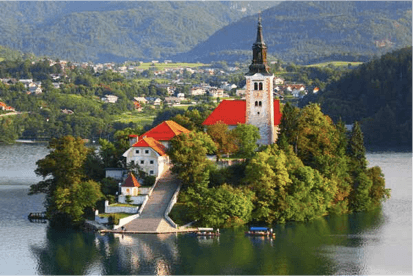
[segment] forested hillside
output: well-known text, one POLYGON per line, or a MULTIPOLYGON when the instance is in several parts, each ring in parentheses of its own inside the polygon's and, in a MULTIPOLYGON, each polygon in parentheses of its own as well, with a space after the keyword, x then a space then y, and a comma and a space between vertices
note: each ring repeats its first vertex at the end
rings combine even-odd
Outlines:
MULTIPOLYGON (((268 47, 268 53, 284 61, 306 64, 331 60, 360 61, 366 61, 377 55, 411 45, 412 37, 412 2, 403 2, 339 1, 322 2, 304 1, 285 1, 275 7, 270 8, 262 12, 262 19, 264 39, 268 47)), ((206 62, 217 60, 245 61, 251 59, 251 48, 255 39, 257 22, 257 15, 252 15, 244 18, 218 31, 206 41, 198 45, 190 52, 177 56, 178 59, 206 62)))
POLYGON ((84 61, 117 62, 127 60, 149 60, 163 58, 178 53, 188 51, 200 42, 205 40, 217 30, 239 19, 244 16, 254 14, 271 6, 277 5, 278 2, 226 2, 214 1, 208 2, 130 1, 85 2, 77 1, 72 2, 54 1, 1 1, 0 6, 0 30, 1 36, 0 45, 25 52, 31 52, 38 56, 44 55, 72 61, 84 61))
POLYGON ((399 146, 404 145, 411 147, 412 143, 412 46, 385 55, 380 58, 362 65, 337 81, 332 83, 326 87, 325 91, 316 95, 310 95, 304 98, 301 104, 304 105, 310 102, 317 102, 321 104, 322 110, 336 121, 341 119, 350 124, 356 121, 361 121, 366 144, 373 145, 399 146))

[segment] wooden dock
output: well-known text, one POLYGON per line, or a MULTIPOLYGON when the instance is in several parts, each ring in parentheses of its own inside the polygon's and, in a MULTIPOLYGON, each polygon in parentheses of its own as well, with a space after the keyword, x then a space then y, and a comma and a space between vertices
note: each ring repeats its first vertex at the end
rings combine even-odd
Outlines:
POLYGON ((186 229, 177 229, 174 231, 144 231, 146 230, 140 231, 130 231, 126 230, 124 231, 120 229, 114 230, 99 230, 98 232, 103 234, 107 233, 126 234, 168 234, 187 233, 193 233, 198 232, 198 229, 196 228, 190 228, 186 229))

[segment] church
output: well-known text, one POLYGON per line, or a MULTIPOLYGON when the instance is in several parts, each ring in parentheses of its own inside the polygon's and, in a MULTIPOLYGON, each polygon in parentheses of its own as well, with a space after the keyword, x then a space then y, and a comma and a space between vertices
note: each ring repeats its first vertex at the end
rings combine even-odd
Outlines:
POLYGON ((260 133, 261 139, 256 142, 261 145, 268 145, 274 143, 277 139, 277 135, 281 121, 280 105, 279 100, 273 98, 273 83, 274 75, 270 73, 269 67, 267 63, 267 47, 264 41, 262 31, 261 17, 259 17, 258 24, 256 41, 253 45, 253 59, 248 71, 245 75, 246 79, 246 93, 245 100, 223 100, 203 123, 204 126, 213 125, 220 122, 228 125, 230 129, 234 128, 239 124, 249 124, 258 127, 260 133))

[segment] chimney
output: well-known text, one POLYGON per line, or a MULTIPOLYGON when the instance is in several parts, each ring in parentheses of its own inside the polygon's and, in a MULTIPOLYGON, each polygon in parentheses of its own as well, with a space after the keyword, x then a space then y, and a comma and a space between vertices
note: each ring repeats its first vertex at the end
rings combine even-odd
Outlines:
POLYGON ((129 140, 130 146, 134 146, 132 145, 136 143, 137 141, 138 143, 139 136, 135 134, 131 134, 130 136, 129 134, 129 140))

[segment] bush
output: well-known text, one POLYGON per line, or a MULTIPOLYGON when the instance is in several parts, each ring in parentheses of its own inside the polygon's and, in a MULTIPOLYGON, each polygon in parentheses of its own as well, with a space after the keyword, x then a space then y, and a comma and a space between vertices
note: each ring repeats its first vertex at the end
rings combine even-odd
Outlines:
POLYGON ((133 202, 132 198, 131 200, 131 195, 126 195, 125 198, 125 202, 128 204, 132 204, 133 202))
POLYGON ((154 176, 145 176, 144 179, 144 186, 153 186, 156 180, 156 177, 154 176))
POLYGON ((119 224, 120 216, 119 214, 111 214, 108 218, 108 224, 111 225, 117 225, 119 224))

